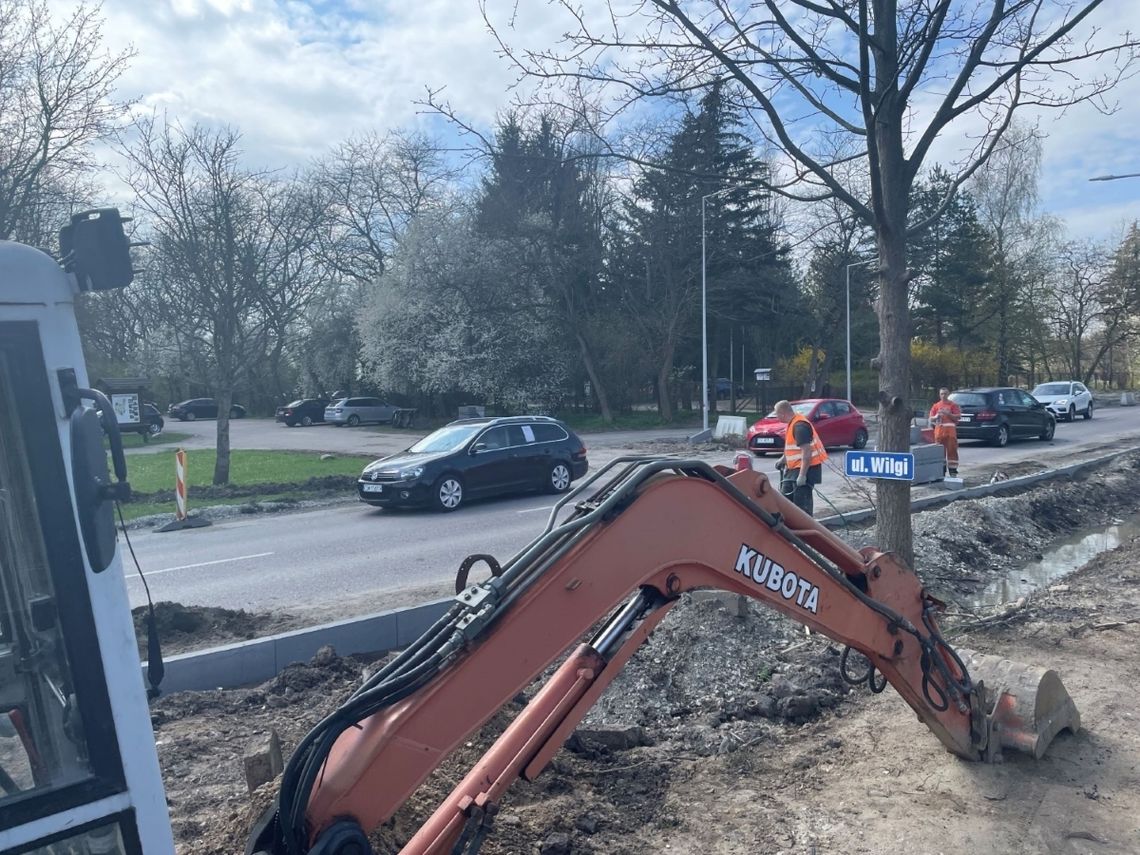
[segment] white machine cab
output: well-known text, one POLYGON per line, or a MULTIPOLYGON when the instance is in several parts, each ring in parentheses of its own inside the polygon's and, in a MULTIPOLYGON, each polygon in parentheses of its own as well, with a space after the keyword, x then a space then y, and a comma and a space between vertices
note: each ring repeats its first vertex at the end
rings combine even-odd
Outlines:
POLYGON ((120 287, 130 281, 129 255, 118 212, 106 210, 77 215, 61 235, 66 271, 44 251, 0 241, 0 852, 172 853, 174 849, 113 520, 114 501, 128 494, 117 429, 111 443, 118 483, 108 475, 102 435, 114 418, 90 390, 73 309, 79 290, 120 287))

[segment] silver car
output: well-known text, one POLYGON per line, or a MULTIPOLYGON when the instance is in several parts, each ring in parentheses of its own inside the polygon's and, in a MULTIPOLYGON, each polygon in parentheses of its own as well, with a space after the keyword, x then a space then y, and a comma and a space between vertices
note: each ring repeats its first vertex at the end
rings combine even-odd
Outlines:
POLYGON ((384 423, 391 422, 394 413, 398 408, 377 398, 369 397, 351 397, 338 400, 331 403, 326 407, 324 415, 325 421, 339 427, 346 425, 355 426, 365 422, 384 423))

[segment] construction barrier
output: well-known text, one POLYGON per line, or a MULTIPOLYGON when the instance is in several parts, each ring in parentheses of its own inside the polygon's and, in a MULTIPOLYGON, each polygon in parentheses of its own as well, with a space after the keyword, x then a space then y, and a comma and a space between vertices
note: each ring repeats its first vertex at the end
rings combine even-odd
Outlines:
POLYGON ((180 448, 175 451, 176 473, 176 519, 180 521, 185 520, 187 516, 186 466, 186 453, 180 448))
POLYGON ((175 489, 176 508, 174 520, 155 529, 159 532, 165 532, 209 526, 211 522, 201 517, 190 517, 188 513, 187 490, 187 456, 185 451, 180 448, 175 451, 175 474, 176 478, 175 489))

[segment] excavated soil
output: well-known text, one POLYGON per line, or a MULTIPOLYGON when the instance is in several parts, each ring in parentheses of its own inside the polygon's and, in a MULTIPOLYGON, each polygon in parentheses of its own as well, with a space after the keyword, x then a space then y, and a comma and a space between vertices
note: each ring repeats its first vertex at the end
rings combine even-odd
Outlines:
MULTIPOLYGON (((916 556, 925 580, 952 604, 944 623, 952 643, 1057 669, 1083 713, 1083 731, 1060 737, 1042 761, 1016 756, 996 767, 965 763, 946 753, 892 689, 879 696, 847 686, 838 675, 839 647, 748 601, 724 595, 689 594, 670 613, 538 781, 513 786, 482 855, 525 853, 876 853, 880 852, 1109 853, 1139 852, 1140 731, 1132 688, 1140 682, 1140 541, 1127 543, 1014 609, 978 615, 963 605, 989 579, 1038 556, 1058 536, 1136 511, 1137 461, 1124 461, 1116 470, 1011 496, 958 503, 915 516, 916 556)), ((295 665, 257 689, 175 694, 156 701, 151 711, 180 854, 240 853, 253 811, 244 780, 241 756, 275 729, 287 754, 314 722, 333 709, 373 665, 323 652, 315 662, 295 665)), ((373 839, 378 852, 394 853, 520 706, 512 704, 462 747, 373 839)), ((873 534, 852 529, 842 535, 862 546, 873 534)), ((256 800, 263 804, 272 787, 263 787, 256 800)))

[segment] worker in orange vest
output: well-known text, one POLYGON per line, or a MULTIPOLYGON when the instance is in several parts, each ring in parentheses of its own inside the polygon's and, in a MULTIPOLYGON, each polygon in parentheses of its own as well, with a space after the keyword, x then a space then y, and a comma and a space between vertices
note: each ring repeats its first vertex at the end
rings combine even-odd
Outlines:
POLYGON ((775 416, 786 425, 784 453, 776 467, 782 470, 781 492, 809 515, 814 514, 813 487, 822 482, 822 464, 828 457, 819 436, 809 420, 795 411, 789 401, 781 400, 775 406, 775 416))
POLYGON ((934 441, 943 446, 945 454, 944 474, 948 473, 949 477, 957 477, 959 460, 957 432, 956 428, 961 416, 961 408, 954 402, 949 399, 949 389, 944 387, 939 390, 939 399, 932 407, 929 414, 930 423, 934 426, 934 441))

